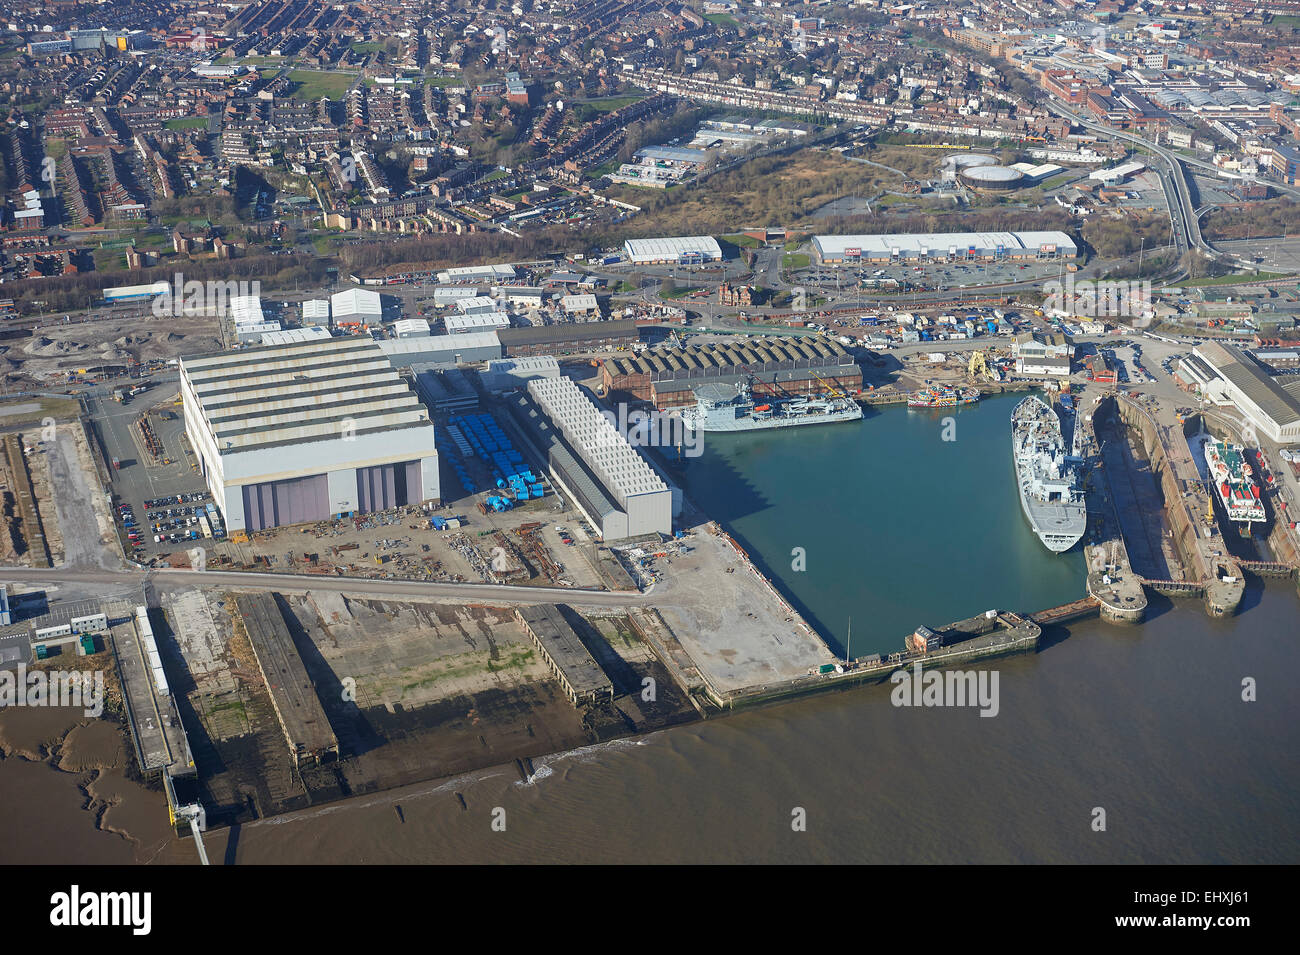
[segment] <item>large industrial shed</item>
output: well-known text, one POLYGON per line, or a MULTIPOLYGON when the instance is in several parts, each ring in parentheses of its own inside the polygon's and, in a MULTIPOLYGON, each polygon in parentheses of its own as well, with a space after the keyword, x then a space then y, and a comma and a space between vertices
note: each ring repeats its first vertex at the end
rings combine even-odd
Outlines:
POLYGON ((1029 232, 956 233, 845 235, 817 235, 812 240, 813 259, 820 264, 836 264, 866 262, 879 264, 894 261, 996 260, 1001 259, 1020 260, 1050 258, 1075 258, 1079 251, 1070 236, 1060 231, 1035 231, 1029 232))
POLYGON ((431 335, 427 337, 411 339, 386 339, 378 343, 380 349, 390 360, 394 368, 401 369, 421 364, 450 366, 498 359, 502 357, 502 346, 496 331, 462 333, 454 335, 431 335))
POLYGON ((181 359, 180 378, 186 432, 199 457, 201 472, 232 533, 349 515, 439 499, 438 459, 429 414, 372 339, 347 338, 259 347, 181 359))
POLYGON ((625 255, 630 262, 637 265, 660 264, 698 264, 704 262, 722 261, 722 252, 717 240, 710 236, 670 237, 626 240, 624 246, 625 255))
POLYGON ((605 540, 616 540, 653 533, 672 533, 672 517, 681 510, 680 491, 669 485, 569 377, 530 380, 526 398, 513 409, 548 459, 548 469, 557 486, 570 497, 605 540))
POLYGON ((610 400, 623 398, 652 403, 658 410, 695 404, 694 389, 705 384, 736 384, 747 381, 756 397, 811 396, 837 391, 856 393, 862 389, 862 371, 848 352, 832 339, 816 337, 789 338, 737 336, 734 340, 705 345, 664 346, 633 355, 609 358, 602 363, 599 378, 610 400))

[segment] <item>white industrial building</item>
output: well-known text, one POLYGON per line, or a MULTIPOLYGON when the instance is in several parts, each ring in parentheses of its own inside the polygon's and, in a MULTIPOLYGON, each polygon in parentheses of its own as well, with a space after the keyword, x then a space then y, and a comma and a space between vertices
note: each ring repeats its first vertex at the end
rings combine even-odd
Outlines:
POLYGON ((563 296, 560 301, 561 306, 567 315, 588 317, 600 315, 597 297, 593 294, 576 294, 563 296))
POLYGON ((599 480, 604 497, 617 507, 602 506, 565 478, 571 477, 551 466, 551 477, 575 502, 588 520, 608 541, 654 533, 671 534, 674 509, 674 491, 627 440, 573 380, 567 377, 533 379, 527 386, 528 394, 592 475, 599 480))
POLYGON ((548 294, 546 290, 538 287, 510 286, 498 286, 491 289, 493 297, 512 307, 537 309, 545 305, 548 294))
POLYGON ((455 306, 461 314, 469 315, 499 310, 497 302, 492 298, 484 296, 476 296, 459 299, 455 301, 455 306))
POLYGON ((722 252, 717 240, 710 236, 671 237, 625 240, 624 252, 629 262, 636 265, 657 264, 694 264, 704 262, 722 261, 722 252))
POLYGON ((325 326, 309 326, 305 327, 264 332, 259 342, 263 345, 284 345, 305 342, 327 340, 331 338, 331 332, 325 326))
POLYGON ((443 320, 448 335, 458 335, 466 333, 490 331, 510 327, 509 314, 504 311, 491 311, 465 315, 449 315, 443 320))
POLYGON ((401 339, 386 339, 378 343, 380 348, 396 368, 409 368, 418 365, 441 365, 450 366, 498 359, 503 356, 503 349, 496 331, 470 332, 453 335, 432 335, 427 338, 401 339))
POLYGON ((379 293, 362 289, 351 289, 336 293, 331 298, 331 308, 334 324, 355 324, 368 327, 377 326, 382 323, 382 301, 379 293))
POLYGON ((1012 353, 1015 358, 1015 367, 1017 374, 1024 375, 1069 378, 1074 346, 1064 334, 1058 332, 1038 333, 1025 332, 1016 336, 1012 344, 1012 353))
POLYGON ((233 535, 281 525, 322 520, 440 499, 435 429, 418 397, 397 374, 385 353, 370 338, 351 336, 187 357, 180 361, 180 384, 186 433, 199 458, 199 468, 233 535))
POLYGON ((392 327, 393 338, 401 339, 425 337, 429 337, 431 333, 430 325, 427 320, 419 318, 407 318, 395 322, 392 327))
POLYGON ((266 335, 281 331, 282 325, 278 320, 264 321, 253 323, 239 323, 235 325, 235 333, 237 341, 242 345, 255 344, 260 344, 266 335))
POLYGON ((1238 347, 1215 342, 1208 342, 1194 348, 1192 356, 1180 364, 1179 375, 1186 382, 1197 387, 1201 394, 1217 405, 1232 405, 1249 418, 1258 433, 1282 445, 1300 441, 1300 378, 1281 384, 1250 355, 1238 347))
POLYGON ((1088 175, 1091 180, 1099 181, 1105 184, 1113 184, 1122 182, 1128 178, 1143 170, 1145 166, 1142 162, 1132 161, 1110 168, 1097 170, 1088 175))
POLYGON ((255 295, 231 296, 228 303, 230 316, 236 326, 245 325, 257 325, 265 323, 260 297, 255 295))
POLYGON ((322 298, 303 301, 301 308, 301 320, 303 325, 321 325, 328 326, 330 322, 330 302, 322 298))
POLYGON ((454 304, 456 300, 463 298, 472 298, 478 296, 478 289, 472 286, 458 287, 434 288, 433 293, 433 299, 436 306, 446 306, 454 304))
POLYGON ((887 263, 895 261, 1008 260, 1075 258, 1078 253, 1077 246, 1067 233, 1057 231, 1027 231, 1023 232, 837 235, 817 235, 812 240, 813 259, 820 264, 837 264, 862 262, 887 263))
POLYGON ((515 269, 510 265, 499 264, 495 265, 457 267, 437 273, 437 279, 440 284, 494 283, 513 280, 516 276, 515 269))

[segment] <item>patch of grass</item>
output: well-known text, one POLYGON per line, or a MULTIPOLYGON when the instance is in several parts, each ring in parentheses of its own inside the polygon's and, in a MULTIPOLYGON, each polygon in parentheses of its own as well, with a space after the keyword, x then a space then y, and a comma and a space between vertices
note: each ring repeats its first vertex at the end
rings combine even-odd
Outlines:
POLYGON ((728 235, 719 237, 721 241, 725 241, 740 248, 757 248, 760 243, 751 236, 740 234, 728 235))
POLYGON ((93 250, 92 255, 96 272, 111 272, 125 269, 127 264, 125 253, 119 250, 103 248, 93 250))
POLYGON ((291 94, 294 99, 315 101, 326 95, 333 100, 339 100, 356 80, 356 74, 346 73, 337 73, 309 70, 293 70, 288 74, 290 81, 297 85, 291 94))
POLYGON ((382 48, 382 44, 378 42, 355 41, 350 44, 350 49, 354 52, 361 54, 366 54, 378 52, 382 48))
POLYGON ((722 25, 734 27, 739 27, 739 22, 733 17, 726 14, 709 14, 704 16, 704 19, 716 25, 722 25))
POLYGON ((189 117, 170 119, 165 122, 165 128, 172 130, 195 129, 206 127, 209 118, 205 116, 196 116, 194 117, 189 117))
MULTIPOLYGON (((470 676, 477 673, 495 673, 512 669, 522 669, 532 662, 535 651, 531 648, 524 648, 512 652, 501 660, 483 659, 484 654, 476 652, 450 658, 440 662, 442 669, 413 682, 402 684, 403 695, 411 691, 429 687, 444 679, 470 676)), ((403 668, 404 672, 410 668, 403 668)))
POLYGON ((660 292, 661 297, 665 299, 679 299, 699 291, 699 287, 681 287, 660 292))
POLYGON ((1251 272, 1234 273, 1225 275, 1186 280, 1178 282, 1179 287, 1229 285, 1276 279, 1285 277, 1288 273, 1281 273, 1261 271, 1257 273, 1251 272))
POLYGON ((424 78, 424 82, 429 85, 441 88, 463 85, 463 81, 460 77, 450 76, 428 76, 424 78))
POLYGON ((810 255, 802 253, 784 253, 782 262, 783 268, 790 269, 796 269, 809 267, 810 261, 810 255))
POLYGON ((7 427, 40 423, 45 417, 52 417, 58 420, 73 418, 80 414, 80 406, 77 400, 70 398, 53 398, 43 397, 38 399, 24 398, 0 403, 0 423, 7 427), (8 412, 7 409, 24 407, 35 403, 39 408, 24 411, 8 412))

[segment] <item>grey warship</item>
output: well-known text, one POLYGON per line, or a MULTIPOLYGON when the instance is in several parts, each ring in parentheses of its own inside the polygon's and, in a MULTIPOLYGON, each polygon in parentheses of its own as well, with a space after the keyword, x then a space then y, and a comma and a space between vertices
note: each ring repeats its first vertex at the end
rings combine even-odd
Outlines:
POLYGON ((1067 453, 1059 418, 1049 405, 1036 396, 1030 396, 1018 403, 1011 416, 1013 455, 1022 509, 1033 530, 1046 547, 1056 554, 1068 551, 1082 538, 1087 526, 1087 516, 1080 461, 1067 453))

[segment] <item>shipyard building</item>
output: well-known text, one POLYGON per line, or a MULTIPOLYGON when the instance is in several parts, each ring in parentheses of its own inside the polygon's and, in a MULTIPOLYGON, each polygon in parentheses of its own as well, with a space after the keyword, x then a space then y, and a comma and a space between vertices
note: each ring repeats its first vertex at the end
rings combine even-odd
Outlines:
POLYGON ((503 354, 493 357, 510 357, 544 355, 564 355, 602 350, 612 350, 639 342, 640 334, 639 327, 634 319, 619 319, 608 321, 568 323, 546 326, 535 326, 504 328, 497 332, 503 354))
POLYGON ((877 264, 900 261, 917 262, 1072 259, 1078 256, 1077 246, 1067 233, 1057 231, 957 233, 850 235, 818 235, 812 239, 813 260, 819 264, 830 265, 862 262, 877 264))
POLYGON ((248 348, 180 360, 180 384, 187 437, 198 455, 201 472, 233 535, 284 525, 335 518, 439 499, 438 458, 429 414, 374 341, 357 337, 248 348))
POLYGON ((549 474, 558 489, 567 495, 606 542, 655 533, 671 534, 673 516, 681 512, 681 490, 671 486, 569 377, 535 379, 529 382, 526 389, 508 401, 510 412, 546 461, 549 474))
POLYGON ((1279 443, 1288 443, 1300 440, 1300 378, 1280 383, 1248 353, 1237 347, 1216 342, 1208 342, 1194 348, 1192 355, 1182 359, 1179 368, 1179 377, 1217 405, 1234 405, 1252 421, 1258 432, 1279 443))
POLYGON ((757 337, 706 345, 658 348, 633 356, 606 359, 599 370, 603 393, 652 404, 658 409, 695 405, 695 389, 704 384, 735 385, 748 380, 754 397, 822 395, 836 390, 852 394, 862 389, 862 371, 850 354, 835 341, 811 336, 796 338, 757 337))
POLYGON ((1067 336, 1059 332, 1042 333, 1038 332, 1026 332, 1015 336, 1012 345, 1012 352, 1016 360, 1015 366, 1017 374, 1034 376, 1043 375, 1068 378, 1071 372, 1071 360, 1074 348, 1067 336))

